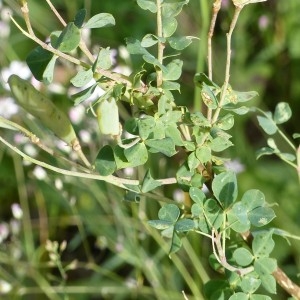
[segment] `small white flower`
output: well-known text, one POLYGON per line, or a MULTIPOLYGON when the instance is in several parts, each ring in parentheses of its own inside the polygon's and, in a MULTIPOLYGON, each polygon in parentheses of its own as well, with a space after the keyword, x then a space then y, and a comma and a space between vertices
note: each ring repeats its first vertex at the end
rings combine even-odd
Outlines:
POLYGON ((33 171, 33 175, 39 180, 43 180, 46 179, 47 175, 47 174, 44 168, 40 167, 41 166, 36 166, 33 171))
POLYGON ((23 216, 23 212, 19 204, 18 203, 14 203, 14 205, 13 203, 11 207, 12 213, 14 218, 17 219, 17 220, 22 218, 23 216))
POLYGON ((85 143, 87 143, 91 142, 91 135, 89 131, 85 130, 80 130, 79 132, 79 136, 81 140, 85 143))
MULTIPOLYGON (((8 97, 6 98, 0 98, 0 115, 7 119, 9 119, 12 115, 16 114, 19 110, 19 108, 18 106, 13 99, 13 98, 8 97)), ((1 27, 0 30, 1 32, 1 27)))
POLYGON ((12 285, 6 281, 5 281, 1 279, 0 282, 0 294, 5 294, 9 293, 12 289, 12 285))
POLYGON ((185 196, 183 191, 180 189, 176 189, 173 193, 173 197, 176 202, 183 203, 184 201, 185 196))
POLYGON ((4 223, 0 223, 0 244, 8 237, 9 233, 9 228, 8 224, 3 222, 4 223))
POLYGON ((72 107, 69 111, 69 115, 70 119, 73 124, 80 124, 82 121, 85 115, 85 107, 82 105, 72 107))
POLYGON ((239 159, 233 159, 235 160, 226 161, 224 164, 227 170, 232 171, 238 174, 238 173, 242 173, 245 169, 245 166, 241 163, 239 159))
POLYGON ((37 156, 37 152, 38 153, 36 148, 31 144, 25 144, 24 147, 24 152, 28 155, 32 157, 33 157, 37 156))
POLYGON ((57 190, 62 190, 63 186, 63 183, 61 179, 57 178, 56 180, 55 178, 55 186, 57 190))

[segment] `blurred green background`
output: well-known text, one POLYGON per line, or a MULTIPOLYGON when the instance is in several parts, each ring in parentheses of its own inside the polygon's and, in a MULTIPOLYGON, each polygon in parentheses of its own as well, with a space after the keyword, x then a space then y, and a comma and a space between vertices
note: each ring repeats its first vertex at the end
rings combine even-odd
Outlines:
MULTIPOLYGON (((156 217, 160 205, 143 197, 139 203, 124 201, 124 191, 100 182, 59 176, 50 171, 43 177, 37 178, 35 165, 27 164, 1 144, 0 151, 0 294, 5 299, 183 299, 183 290, 190 299, 203 299, 202 283, 219 276, 208 267, 207 257, 211 251, 209 241, 192 234, 184 240, 184 248, 170 259, 168 255, 168 241, 163 240, 158 232, 148 227, 145 220, 156 217), (64 268, 71 263, 65 274, 58 264, 50 260, 45 244, 48 239, 52 241, 67 241, 67 246, 60 256, 64 268), (24 214, 21 219, 12 213, 11 206, 18 202, 24 214)), ((300 97, 300 4, 299 0, 271 1, 248 6, 242 11, 233 39, 233 52, 231 84, 236 91, 257 90, 259 95, 252 104, 271 112, 279 101, 288 101, 293 111, 293 117, 283 129, 290 135, 299 131, 300 97)), ((255 115, 251 113, 236 119, 236 125, 232 131, 234 146, 226 155, 239 161, 245 168, 239 175, 240 195, 246 190, 256 188, 265 193, 267 201, 274 206, 277 216, 272 225, 298 235, 300 230, 300 190, 296 172, 274 157, 255 159, 255 151, 266 144, 266 139, 258 127, 255 115)), ((97 46, 110 47, 118 50, 129 36, 139 38, 150 32, 155 32, 155 17, 140 9, 134 0, 86 1, 57 1, 52 2, 66 20, 72 20, 79 9, 85 6, 90 16, 103 11, 113 14, 116 20, 116 27, 94 30, 91 35, 91 48, 97 46)), ((195 102, 193 78, 196 71, 206 72, 206 34, 209 23, 210 6, 212 1, 192 0, 179 17, 178 35, 192 35, 200 38, 182 53, 184 72, 181 80, 182 92, 176 95, 177 103, 199 109, 200 104, 195 102)), ((36 45, 24 37, 12 23, 7 20, 7 10, 11 11, 16 19, 23 24, 17 1, 3 0, 1 7, 1 26, 10 26, 9 36, 0 35, 0 70, 8 68, 13 60, 24 61, 27 55, 36 45)), ((223 8, 220 13, 213 42, 213 52, 214 81, 221 84, 224 76, 225 36, 233 11, 229 1, 223 1, 223 8)), ((51 31, 62 28, 45 1, 29 0, 31 19, 36 35, 44 41, 51 31)), ((298 275, 300 268, 300 243, 292 240, 290 245, 283 239, 276 239, 277 245, 273 253, 279 264, 295 282, 300 283, 298 275)), ((176 163, 160 159, 157 170, 157 162, 150 162, 157 176, 163 177, 174 176, 176 163)), ((93 132, 93 142, 83 150, 93 159, 102 143, 88 123, 77 124, 77 131, 83 128, 93 132)), ((8 93, 3 84, 0 88, 0 111, 4 109, 3 102, 8 93)), ((55 160, 39 151, 36 158, 56 164, 55 160)), ((1 135, 14 143, 12 132, 0 129, 1 135)), ((171 197, 176 196, 177 191, 169 187, 160 191, 171 197)), ((55 100, 70 103, 62 94, 54 93, 55 100)), ((62 63, 62 83, 70 67, 62 63)), ((139 67, 140 61, 134 57, 130 62, 132 69, 139 67)), ((286 299, 287 295, 279 289, 277 296, 271 299, 286 299)), ((16 115, 13 120, 24 122, 24 116, 16 115)), ((25 125, 32 129, 35 125, 29 120, 25 125)), ((117 58, 117 65, 125 63, 117 58)), ((286 146, 278 140, 279 147, 286 146)))

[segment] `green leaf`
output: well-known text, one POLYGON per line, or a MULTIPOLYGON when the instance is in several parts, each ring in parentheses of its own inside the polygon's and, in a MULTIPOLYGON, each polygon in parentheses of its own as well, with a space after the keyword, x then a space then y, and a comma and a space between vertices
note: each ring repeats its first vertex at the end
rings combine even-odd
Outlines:
POLYGON ((109 47, 107 48, 101 48, 98 54, 97 58, 94 63, 93 66, 93 70, 96 70, 98 67, 102 69, 106 70, 110 69, 112 65, 111 56, 110 50, 109 47))
POLYGON ((249 223, 248 214, 247 208, 245 206, 242 202, 238 202, 234 204, 232 208, 232 212, 236 217, 240 223, 244 224, 248 224, 249 223))
POLYGON ((203 205, 205 198, 206 200, 206 195, 204 193, 201 189, 195 187, 191 187, 189 191, 189 194, 191 198, 193 201, 201 206, 203 205))
POLYGON ((152 34, 148 34, 144 36, 141 42, 141 46, 147 48, 147 47, 151 47, 156 44, 158 43, 158 37, 152 34))
POLYGON ((216 122, 216 126, 221 129, 224 130, 228 130, 232 128, 234 124, 234 116, 231 114, 227 114, 221 118, 216 122))
POLYGON ((181 247, 182 246, 182 242, 180 237, 176 231, 173 231, 172 239, 171 243, 171 247, 169 251, 169 255, 170 255, 177 252, 181 247))
POLYGON ((189 155, 187 160, 190 171, 191 170, 195 169, 199 166, 200 162, 198 158, 196 156, 195 152, 191 152, 193 153, 189 153, 191 154, 189 155))
POLYGON ((156 3, 154 0, 137 0, 137 4, 143 9, 145 10, 149 10, 150 12, 155 13, 157 12, 157 8, 156 3))
POLYGON ((236 105, 234 104, 229 104, 231 103, 224 105, 222 108, 225 110, 233 112, 238 115, 243 115, 248 113, 250 109, 251 108, 249 108, 245 106, 236 107, 236 105))
POLYGON ((169 157, 170 157, 176 154, 175 145, 172 139, 168 137, 167 138, 159 139, 150 139, 145 141, 145 143, 150 149, 148 150, 155 153, 159 152, 169 157))
POLYGON ((76 87, 82 87, 86 85, 88 83, 93 79, 93 71, 90 69, 86 69, 88 70, 81 70, 69 81, 76 87))
POLYGON ((69 52, 77 48, 80 42, 81 38, 80 31, 78 27, 72 22, 70 22, 66 26, 61 33, 53 46, 55 48, 63 52, 69 52))
POLYGON ((295 139, 300 138, 300 133, 294 133, 293 135, 293 139, 295 139))
POLYGON ((165 131, 166 137, 170 137, 173 141, 176 146, 183 146, 183 143, 181 133, 177 127, 177 125, 175 124, 167 127, 165 131))
POLYGON ((258 274, 260 279, 261 279, 262 285, 267 291, 271 293, 276 294, 276 282, 275 278, 271 275, 276 269, 277 268, 277 264, 276 260, 268 257, 258 258, 254 263, 254 269, 257 274, 258 274))
POLYGON ((276 151, 273 149, 269 147, 262 147, 262 148, 256 151, 256 159, 258 159, 263 156, 266 155, 271 155, 277 152, 278 151, 276 151))
MULTIPOLYGON (((138 192, 130 190, 128 190, 125 192, 124 199, 126 201, 131 202, 138 203, 140 202, 140 198, 139 191, 138 192)), ((128 185, 126 186, 130 189, 132 188, 136 189, 138 187, 136 186, 128 186, 128 185)))
POLYGON ((242 291, 248 294, 252 294, 258 289, 261 284, 261 280, 250 274, 243 277, 241 284, 242 291))
POLYGON ((257 227, 261 227, 267 224, 273 220, 276 216, 272 208, 266 207, 257 207, 249 212, 248 216, 250 221, 252 225, 257 227))
POLYGON ((196 156, 200 161, 203 165, 204 164, 210 161, 211 161, 212 156, 211 154, 211 150, 210 148, 206 146, 202 146, 202 147, 196 149, 195 154, 196 156))
POLYGON ((277 127, 276 123, 269 117, 261 116, 257 116, 257 117, 259 124, 261 127, 267 134, 272 135, 276 133, 278 128, 277 127))
POLYGON ((172 61, 166 66, 166 72, 163 72, 163 79, 166 80, 177 80, 180 78, 182 71, 183 60, 176 59, 172 61))
POLYGON ((178 232, 187 232, 195 229, 195 224, 193 220, 189 219, 179 219, 175 224, 174 229, 178 232))
POLYGON ((218 103, 217 99, 215 95, 210 88, 205 82, 202 83, 201 96, 203 101, 207 107, 211 109, 215 109, 218 107, 218 103))
POLYGON ((272 300, 269 296, 257 294, 253 294, 252 296, 251 294, 249 300, 272 300))
POLYGON ((148 152, 146 147, 144 143, 137 143, 131 147, 124 150, 124 154, 126 158, 132 167, 142 165, 146 163, 148 159, 148 152))
POLYGON ((273 238, 272 239, 273 231, 271 230, 269 231, 263 232, 259 232, 254 235, 254 240, 253 238, 252 246, 253 254, 257 257, 268 257, 269 255, 272 251, 275 245, 273 238))
POLYGON ((251 252, 245 248, 237 248, 233 253, 233 257, 238 265, 239 265, 243 267, 247 267, 246 266, 250 265, 254 258, 251 252))
POLYGON ((53 56, 53 54, 39 46, 35 48, 27 55, 26 62, 33 75, 37 80, 41 81, 43 80, 44 72, 47 67, 53 56))
POLYGON ((189 36, 185 36, 181 37, 169 37, 167 40, 172 48, 175 50, 181 51, 190 45, 192 42, 193 37, 189 36))
POLYGON ((83 8, 84 9, 80 9, 76 14, 74 20, 74 24, 79 28, 81 28, 84 22, 87 12, 87 10, 83 8))
POLYGON ((223 222, 223 212, 219 205, 215 199, 207 199, 204 203, 203 210, 204 208, 206 220, 210 227, 212 227, 215 229, 219 229, 223 222))
POLYGON ((205 73, 196 73, 194 77, 194 82, 198 87, 202 88, 203 83, 204 83, 210 87, 212 88, 219 89, 218 85, 213 82, 213 81, 209 79, 205 73))
POLYGON ((148 138, 151 132, 153 132, 155 125, 155 121, 154 117, 150 116, 145 116, 145 117, 138 119, 137 123, 138 127, 138 133, 140 137, 144 140, 148 138))
POLYGON ((256 91, 249 91, 245 92, 233 91, 237 98, 237 102, 239 103, 241 102, 245 102, 249 101, 255 97, 259 95, 258 94, 256 91))
POLYGON ((278 103, 275 109, 274 116, 274 120, 276 124, 281 124, 286 122, 291 118, 292 114, 291 108, 290 107, 288 103, 284 102, 279 102, 281 103, 278 103))
POLYGON ((228 148, 229 147, 233 146, 233 144, 227 137, 219 136, 215 138, 211 141, 211 142, 210 146, 212 151, 217 152, 221 152, 228 148))
POLYGON ((163 184, 159 181, 153 179, 151 175, 150 170, 148 170, 145 175, 142 184, 141 191, 144 193, 146 193, 162 185, 163 184))
POLYGON ((150 53, 142 46, 140 41, 134 38, 126 38, 125 41, 126 41, 127 49, 129 53, 134 55, 137 54, 147 55, 148 53, 150 56, 150 53))
POLYGON ((258 207, 260 207, 264 205, 265 203, 265 197, 263 193, 259 190, 255 189, 251 189, 251 190, 246 191, 243 195, 241 199, 241 203, 246 207, 246 209, 248 212, 258 207))
POLYGON ((159 219, 171 222, 173 225, 177 221, 180 215, 180 211, 178 207, 174 204, 166 204, 159 210, 158 215, 159 219))
POLYGON ((203 126, 204 127, 210 127, 211 125, 210 123, 204 115, 200 112, 195 112, 197 113, 192 113, 190 116, 190 118, 193 124, 201 127, 203 126))
POLYGON ((161 64, 157 58, 151 54, 149 53, 145 54, 143 56, 144 61, 148 63, 154 65, 152 66, 160 68, 163 72, 167 72, 167 71, 166 67, 161 64))
POLYGON ((232 172, 230 171, 228 172, 224 172, 216 176, 213 180, 212 185, 212 189, 214 193, 215 196, 222 205, 226 208, 233 204, 236 200, 238 191, 236 175, 232 172))
POLYGON ((173 35, 177 28, 177 24, 178 24, 176 19, 172 17, 168 18, 163 18, 162 23, 162 27, 163 35, 166 39, 167 38, 173 35))
POLYGON ((89 98, 94 92, 98 84, 96 83, 85 89, 77 93, 72 95, 71 97, 74 102, 75 107, 77 105, 78 105, 89 98))
POLYGON ((103 176, 107 176, 113 174, 117 168, 112 147, 108 145, 105 145, 105 146, 101 148, 97 156, 95 163, 95 167, 99 174, 103 176))
POLYGON ((180 84, 178 82, 168 81, 164 81, 162 85, 162 89, 171 91, 171 90, 175 90, 179 92, 180 92, 180 84))
POLYGON ((190 0, 185 0, 183 1, 163 1, 162 4, 162 13, 163 17, 169 18, 170 17, 176 17, 181 11, 184 5, 186 5, 189 1, 190 0))
POLYGON ((53 80, 55 64, 58 57, 54 55, 48 64, 44 71, 43 76, 43 81, 46 85, 50 84, 53 80))
POLYGON ((244 214, 242 214, 242 216, 239 215, 232 209, 227 212, 228 225, 229 223, 230 228, 237 232, 242 233, 247 231, 250 229, 251 225, 249 220, 245 222, 242 217, 244 217, 244 214), (243 222, 239 221, 242 220, 243 222))
POLYGON ((173 222, 162 220, 151 220, 147 221, 148 224, 153 227, 159 230, 164 230, 168 228, 173 225, 173 222))
POLYGON ((87 21, 85 25, 82 27, 87 28, 100 28, 114 26, 115 24, 115 20, 113 16, 111 14, 107 13, 100 13, 96 15, 95 15, 87 21))
POLYGON ((294 154, 286 153, 278 153, 278 155, 281 159, 293 162, 294 161, 296 160, 296 156, 294 154))
MULTIPOLYGON (((248 295, 244 293, 240 292, 236 293, 229 298, 229 300, 248 300, 248 295)), ((219 299, 221 300, 221 298, 219 299)))

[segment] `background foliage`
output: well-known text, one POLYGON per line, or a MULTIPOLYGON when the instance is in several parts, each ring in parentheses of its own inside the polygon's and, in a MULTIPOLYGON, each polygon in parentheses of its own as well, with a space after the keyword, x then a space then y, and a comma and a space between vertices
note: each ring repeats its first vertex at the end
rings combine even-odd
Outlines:
MULTIPOLYGON (((139 204, 123 200, 124 192, 103 183, 58 176, 50 172, 40 178, 34 165, 29 165, 0 145, 0 219, 0 293, 5 287, 5 281, 12 285, 12 295, 21 289, 24 299, 61 299, 62 295, 78 299, 113 299, 182 299, 182 290, 192 299, 203 299, 201 286, 211 277, 217 277, 204 259, 210 251, 210 244, 191 234, 184 241, 183 250, 172 256, 172 260, 167 256, 168 246, 157 231, 147 226, 146 219, 156 219, 159 205, 142 199, 139 204), (21 219, 12 214, 11 206, 19 202, 24 215, 21 219), (45 247, 47 239, 60 243, 67 241, 66 248, 58 249, 54 243, 45 247), (8 225, 9 236, 4 234, 8 225)), ((293 111, 293 118, 284 128, 287 133, 299 132, 298 116, 300 112, 299 100, 300 88, 299 80, 300 36, 299 15, 300 3, 296 0, 272 1, 250 6, 242 12, 233 41, 233 56, 231 84, 239 90, 255 90, 260 92, 255 104, 265 110, 273 110, 279 101, 288 101, 293 111)), ((299 186, 296 175, 291 169, 273 157, 255 160, 255 151, 266 143, 265 138, 258 126, 254 115, 249 114, 238 119, 232 133, 235 145, 227 155, 235 158, 244 167, 238 178, 240 186, 239 195, 251 188, 261 189, 269 203, 279 203, 274 207, 277 217, 271 224, 295 234, 299 232, 299 186)), ((140 38, 149 32, 155 31, 155 22, 131 0, 97 1, 52 1, 66 19, 72 19, 77 10, 85 6, 90 16, 100 12, 112 13, 117 21, 116 27, 92 31, 91 45, 111 46, 119 51, 128 36, 140 38)), ((195 42, 183 52, 184 70, 182 78, 182 90, 177 102, 196 110, 200 108, 199 102, 194 103, 193 75, 197 71, 206 71, 206 57, 205 48, 207 27, 209 23, 210 3, 202 1, 191 1, 179 17, 178 34, 200 36, 200 40, 195 42)), ((11 25, 9 37, 0 37, 5 41, 0 43, 0 64, 2 72, 14 60, 23 61, 35 46, 20 33, 15 27, 11 25)), ((283 240, 277 239, 278 244, 273 253, 279 264, 294 281, 299 282, 297 271, 300 267, 300 243, 292 240, 290 245, 283 240)), ((224 32, 228 29, 228 15, 232 15, 231 6, 224 5, 217 25, 214 50, 214 77, 221 82, 224 68, 225 46, 224 32)), ((34 29, 41 38, 60 26, 43 1, 29 1, 34 29)), ((155 174, 165 178, 172 167, 172 160, 162 160, 149 163, 158 167, 155 174)), ((61 65, 57 74, 57 81, 63 82, 71 76, 69 65, 61 65)), ((7 0, 2 3, 1 13, 7 8, 18 14, 16 1, 7 0)), ((97 147, 103 143, 93 130, 90 137, 96 142, 88 151, 96 156, 97 147)), ((68 106, 68 100, 59 91, 54 94, 56 103, 63 103, 68 106)), ((167 186, 163 191, 166 196, 185 197, 167 186)), ((0 85, 0 111, 7 91, 0 85)), ((123 66, 128 62, 118 55, 116 65, 123 66)), ((276 299, 285 299, 286 295, 280 289, 276 299)), ((132 66, 140 63, 137 57, 129 61, 132 66)), ((43 160, 43 153, 37 153, 37 157, 43 160)), ((28 128, 36 125, 29 121, 28 128)), ((77 131, 83 124, 78 124, 77 131)))

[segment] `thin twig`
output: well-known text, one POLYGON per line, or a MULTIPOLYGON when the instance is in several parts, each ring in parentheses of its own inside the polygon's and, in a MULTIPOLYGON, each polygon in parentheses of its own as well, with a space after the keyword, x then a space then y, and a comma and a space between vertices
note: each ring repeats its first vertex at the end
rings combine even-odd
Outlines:
MULTIPOLYGON (((211 81, 213 76, 212 71, 213 69, 212 64, 212 39, 214 32, 217 16, 219 11, 221 7, 221 0, 215 0, 213 4, 213 8, 211 21, 209 30, 208 34, 207 45, 208 53, 207 57, 208 67, 208 76, 211 81)), ((210 108, 208 108, 207 114, 207 118, 210 122, 212 115, 212 109, 210 108)))
POLYGON ((216 110, 212 119, 212 124, 214 124, 217 120, 221 111, 223 103, 225 100, 229 83, 230 74, 231 62, 231 44, 232 34, 236 25, 239 15, 242 9, 242 7, 236 7, 235 10, 233 18, 231 22, 229 30, 227 34, 227 53, 226 62, 225 77, 223 86, 218 107, 216 110))
MULTIPOLYGON (((158 41, 158 47, 157 58, 160 64, 162 65, 163 61, 163 54, 165 46, 165 45, 160 39, 163 38, 162 19, 162 9, 161 0, 156 0, 157 10, 157 35, 159 39, 158 41)), ((157 77, 157 87, 161 87, 161 86, 163 82, 162 74, 162 70, 158 67, 156 71, 157 77)))

